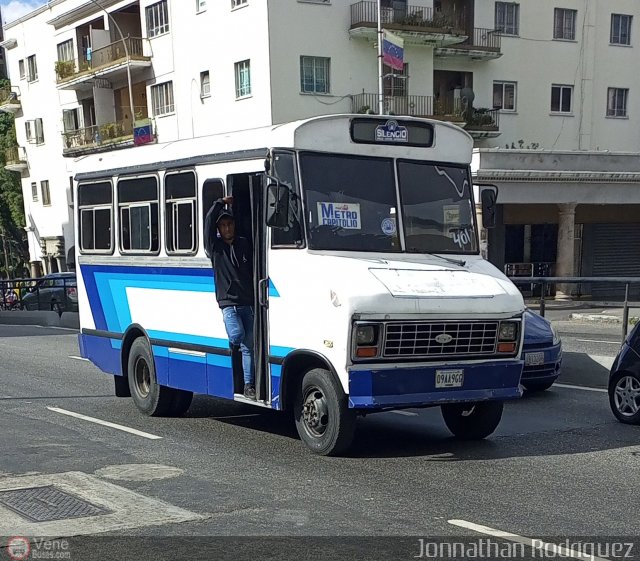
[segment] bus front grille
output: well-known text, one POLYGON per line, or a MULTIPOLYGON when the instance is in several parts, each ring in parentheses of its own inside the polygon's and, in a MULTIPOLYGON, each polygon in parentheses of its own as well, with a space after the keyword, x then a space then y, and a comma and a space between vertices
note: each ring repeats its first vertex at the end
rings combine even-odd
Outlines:
POLYGON ((387 323, 383 354, 385 358, 402 357, 422 357, 429 358, 470 355, 491 355, 496 353, 496 347, 498 331, 498 321, 488 322, 393 323, 387 323))

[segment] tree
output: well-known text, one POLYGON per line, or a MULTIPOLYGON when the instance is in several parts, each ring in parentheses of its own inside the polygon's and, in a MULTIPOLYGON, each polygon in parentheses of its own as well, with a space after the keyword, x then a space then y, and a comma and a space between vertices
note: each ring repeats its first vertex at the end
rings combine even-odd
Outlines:
MULTIPOLYGON (((5 154, 7 149, 17 146, 14 117, 12 114, 0 112, 0 255, 1 275, 21 276, 23 270, 28 267, 29 255, 25 227, 24 207, 20 174, 5 169, 5 154)), ((10 82, 5 79, 0 79, 0 89, 10 89, 10 82)))

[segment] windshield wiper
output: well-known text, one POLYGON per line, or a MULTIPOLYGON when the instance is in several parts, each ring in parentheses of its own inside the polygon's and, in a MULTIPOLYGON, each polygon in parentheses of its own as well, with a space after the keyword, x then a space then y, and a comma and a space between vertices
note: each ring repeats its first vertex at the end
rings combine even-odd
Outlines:
POLYGON ((418 248, 414 247, 410 247, 408 251, 415 253, 421 253, 438 258, 453 264, 463 267, 466 265, 466 261, 442 256, 434 253, 426 252, 422 251, 418 248))

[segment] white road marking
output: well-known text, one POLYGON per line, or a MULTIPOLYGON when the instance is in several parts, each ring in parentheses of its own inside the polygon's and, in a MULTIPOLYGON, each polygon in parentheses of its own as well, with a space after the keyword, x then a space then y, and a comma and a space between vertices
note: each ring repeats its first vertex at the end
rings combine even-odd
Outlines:
POLYGON ((552 386, 555 387, 570 389, 575 389, 587 391, 597 392, 604 393, 608 393, 607 389, 582 386, 572 385, 566 384, 556 383, 552 386))
POLYGON ((125 426, 94 418, 70 411, 54 407, 47 407, 48 410, 65 415, 98 424, 126 432, 149 439, 154 440, 162 439, 162 437, 158 436, 125 426))
POLYGON ((70 354, 68 358, 72 359, 77 360, 83 361, 90 362, 89 359, 77 356, 71 355, 70 354))
POLYGON ((575 559, 586 559, 590 561, 608 561, 607 559, 596 557, 590 552, 567 548, 560 545, 507 532, 485 526, 462 520, 448 520, 448 524, 468 529, 483 534, 507 540, 515 543, 519 543, 540 551, 542 556, 559 557, 569 557, 575 559))
POLYGON ((622 344, 618 341, 619 342, 613 341, 597 340, 583 339, 574 339, 579 342, 584 342, 599 343, 617 345, 615 346, 619 346, 622 344))
POLYGON ((418 414, 417 413, 401 410, 394 410, 390 412, 396 414, 406 416, 418 416, 418 414))

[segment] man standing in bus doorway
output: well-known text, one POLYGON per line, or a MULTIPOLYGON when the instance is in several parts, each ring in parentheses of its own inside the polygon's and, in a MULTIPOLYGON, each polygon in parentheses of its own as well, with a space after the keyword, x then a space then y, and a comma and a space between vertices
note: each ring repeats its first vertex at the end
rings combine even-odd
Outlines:
POLYGON ((229 196, 217 200, 207 214, 204 227, 205 237, 205 250, 212 263, 217 301, 221 309, 226 330, 231 344, 240 347, 244 377, 244 396, 250 399, 256 400, 253 342, 254 316, 253 262, 250 242, 242 237, 236 236, 235 221, 231 208, 224 205, 233 205, 233 198, 229 196))

